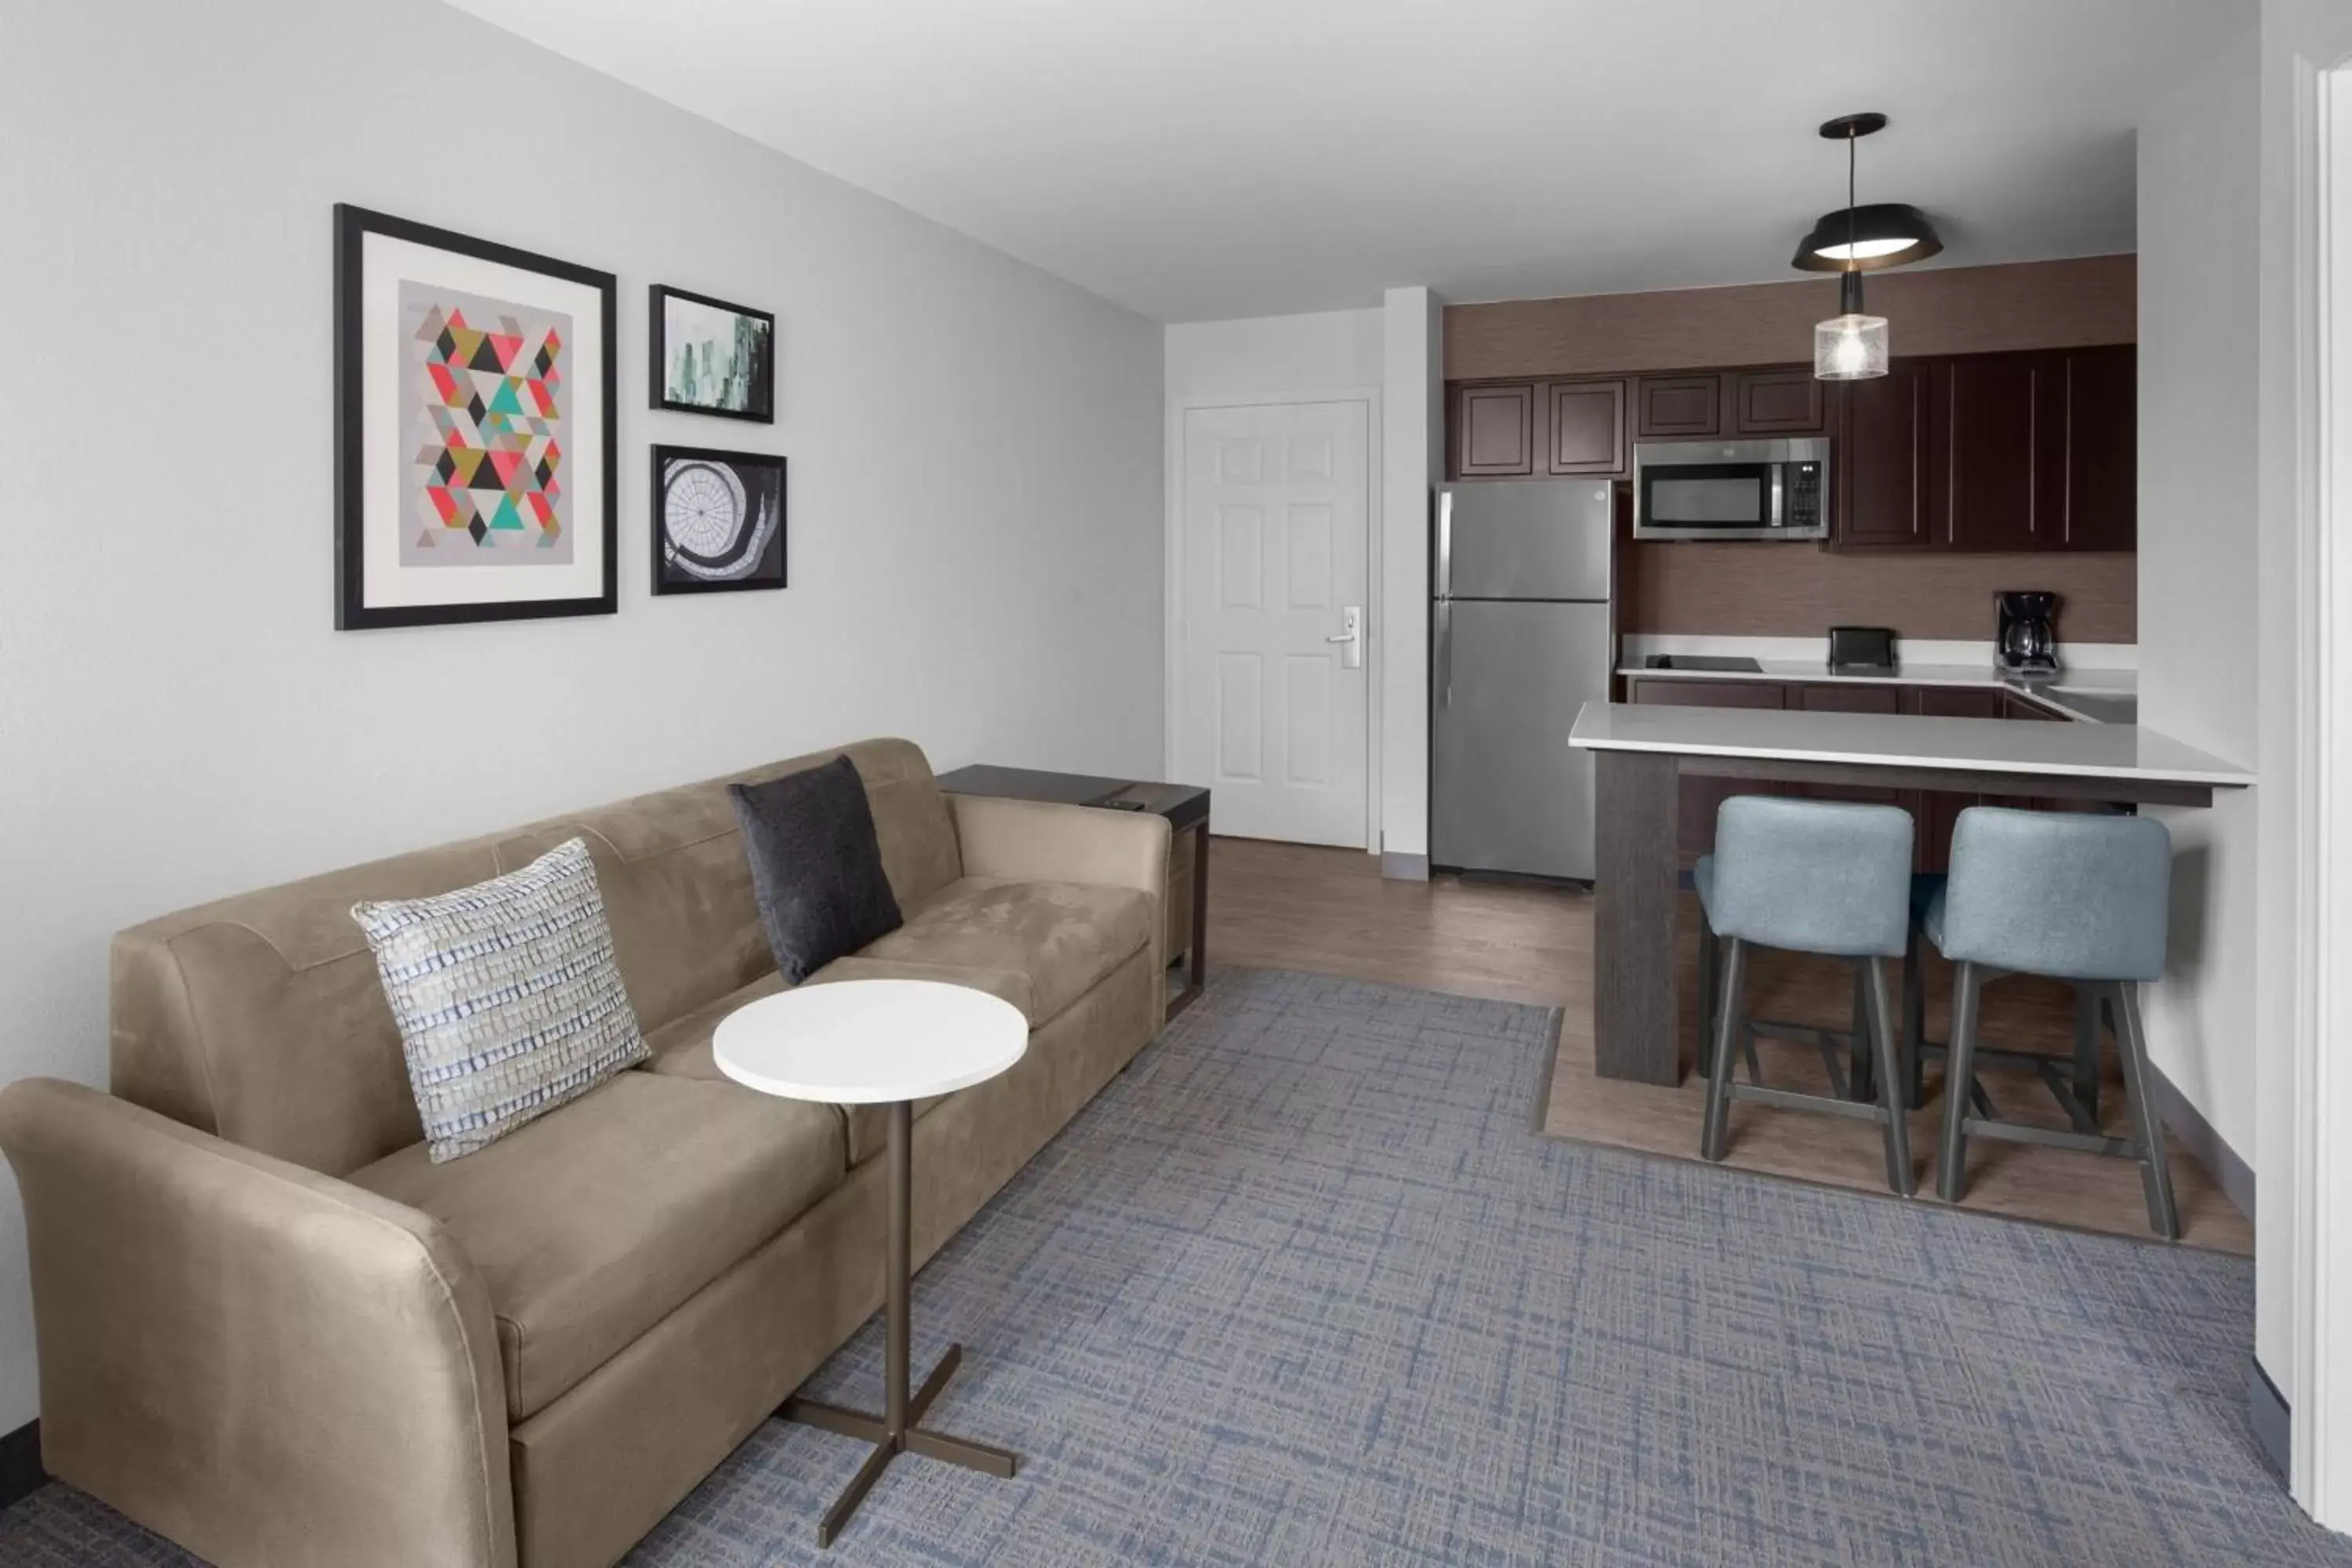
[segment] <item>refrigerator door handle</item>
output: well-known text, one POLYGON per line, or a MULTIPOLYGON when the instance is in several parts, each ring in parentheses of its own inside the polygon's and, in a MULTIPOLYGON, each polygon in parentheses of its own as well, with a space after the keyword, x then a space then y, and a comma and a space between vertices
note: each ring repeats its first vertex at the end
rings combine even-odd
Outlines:
POLYGON ((1450 597, 1452 591, 1452 516, 1454 495, 1449 491, 1441 490, 1438 496, 1437 522, 1435 542, 1435 595, 1441 598, 1450 597))
POLYGON ((1439 693, 1439 706, 1451 707, 1452 645, 1452 608, 1450 600, 1441 598, 1435 604, 1435 660, 1434 683, 1439 693))

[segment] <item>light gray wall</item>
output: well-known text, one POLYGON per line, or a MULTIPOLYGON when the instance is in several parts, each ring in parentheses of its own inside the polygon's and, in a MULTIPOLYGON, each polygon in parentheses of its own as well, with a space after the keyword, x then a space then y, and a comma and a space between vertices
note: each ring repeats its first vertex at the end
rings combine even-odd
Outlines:
POLYGON ((1386 629, 1380 633, 1382 668, 1381 853, 1426 860, 1429 840, 1429 563, 1432 492, 1443 466, 1442 301, 1425 287, 1390 288, 1384 295, 1383 455, 1383 583, 1380 596, 1386 629))
POLYGON ((1324 393, 1381 387, 1383 370, 1383 311, 1375 307, 1282 316, 1172 324, 1165 328, 1165 391, 1171 402, 1194 396, 1249 396, 1324 393))
MULTIPOLYGON (((38 1072, 104 1080, 104 943, 117 927, 212 897, 873 733, 912 736, 941 768, 981 758, 1149 777, 1160 766, 1160 327, 983 247, 429 0, 218 0, 202 5, 10 2, 0 23, 0 297, 9 300, 0 405, 0 1081, 38 1072), (360 634, 331 631, 331 205, 341 199, 618 273, 622 611, 616 617, 360 634), (659 439, 790 454, 788 591, 655 600, 647 593, 646 447, 659 439), (773 309, 781 325, 780 421, 771 429, 646 410, 645 291, 658 280, 773 309)), ((36 1396, 21 1222, 12 1184, 0 1176, 0 1431, 32 1416, 36 1396)))
MULTIPOLYGON (((2243 29, 2167 94, 2138 126, 2138 557, 2140 718, 2146 725, 2237 763, 2257 764, 2263 672, 2252 644, 2257 610, 2256 432, 2259 110, 2256 13, 2245 5, 2243 29)), ((2166 980, 2147 994, 2151 1050, 2158 1067, 2249 1165, 2256 1151, 2254 1014, 2259 826, 2263 792, 2221 792, 2210 810, 2162 812, 2176 845, 2172 934, 2166 980)))
MULTIPOLYGON (((2316 333, 2312 300, 2297 274, 2313 237, 2300 228, 2299 204, 2310 180, 2315 147, 2308 143, 2308 94, 2313 72, 2352 62, 2352 5, 2343 0, 2263 0, 2258 66, 2260 158, 2258 173, 2260 259, 2253 285, 2259 298, 2258 455, 2260 703, 2262 795, 2257 1035, 2261 1045, 2257 1114, 2261 1201, 2257 1232, 2257 1356, 2273 1381, 2292 1397, 2296 1372, 2293 1335, 2294 1249, 2299 1194, 2294 1181, 2294 1004, 2296 987, 2297 876, 2311 851, 2298 826, 2295 780, 2300 712, 2311 690, 2299 624, 2305 585, 2298 581, 2296 536, 2313 436, 2308 426, 2316 333)), ((2342 1020, 2326 1020, 2326 1039, 2340 1040, 2342 1020)))

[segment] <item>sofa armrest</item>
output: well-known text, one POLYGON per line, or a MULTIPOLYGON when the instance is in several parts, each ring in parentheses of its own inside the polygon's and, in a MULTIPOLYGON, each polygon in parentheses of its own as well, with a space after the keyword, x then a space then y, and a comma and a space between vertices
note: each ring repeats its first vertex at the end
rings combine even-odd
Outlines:
POLYGON ((0 1145, 16 1173, 26 1216, 37 1337, 45 1467, 153 1530, 219 1564, 321 1563, 509 1568, 516 1559, 504 1388, 489 1301, 471 1262, 431 1217, 344 1183, 237 1146, 85 1086, 36 1078, 0 1090, 0 1145))
POLYGON ((1150 945, 1154 975, 1163 973, 1168 962, 1165 933, 1171 832, 1166 819, 1155 814, 997 797, 950 794, 947 797, 955 816, 964 875, 1132 888, 1147 892, 1152 900, 1150 945))
POLYGON ((1136 888, 1164 900, 1171 835, 1166 820, 1155 814, 988 796, 949 795, 960 838, 963 871, 967 875, 1136 888))

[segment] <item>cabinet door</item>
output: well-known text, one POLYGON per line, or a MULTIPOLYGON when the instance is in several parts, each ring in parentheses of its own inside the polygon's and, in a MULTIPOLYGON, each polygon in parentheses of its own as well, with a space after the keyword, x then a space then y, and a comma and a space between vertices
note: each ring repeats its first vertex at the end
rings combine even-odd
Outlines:
POLYGON ((1895 360, 1885 377, 1843 384, 1832 399, 1838 440, 1832 455, 1834 502, 1832 533, 1838 544, 1923 547, 1937 542, 1939 510, 1931 459, 1933 360, 1895 360))
POLYGON ((2056 518, 2042 515, 2047 485, 2042 476, 2061 434, 2053 391, 2053 357, 2036 353, 1958 356, 1945 361, 1938 382, 1945 441, 1940 462, 1946 493, 1946 543, 1967 550, 2022 551, 2056 543, 2056 518))
POLYGON ((1827 428, 1822 383, 1815 378, 1810 366, 1732 372, 1730 375, 1731 433, 1739 436, 1822 434, 1827 428))
POLYGON ((1454 410, 1454 475, 1459 478, 1530 476, 1536 471, 1535 416, 1537 386, 1533 384, 1465 386, 1457 390, 1454 410))
POLYGON ((2063 464, 2051 465, 2058 470, 2057 493, 2052 510, 2059 519, 2057 545, 2077 551, 2129 551, 2136 548, 2137 444, 2137 353, 2132 344, 2068 351, 2049 372, 2060 381, 2063 414, 2063 464))
MULTIPOLYGON (((1982 797, 1973 793, 1940 791, 1918 791, 1914 807, 1916 871, 1940 873, 1948 870, 1951 837, 1960 811, 1982 803, 1982 797)), ((1909 710, 1927 716, 1998 719, 2003 716, 2004 694, 1988 689, 1918 687, 1906 690, 1909 710)))
MULTIPOLYGON (((1780 709, 1786 705, 1786 688, 1774 682, 1637 678, 1631 682, 1631 701, 1723 708, 1780 709)), ((1685 777, 1679 781, 1678 807, 1679 863, 1686 870, 1712 848, 1717 813, 1721 802, 1737 794, 1772 795, 1785 793, 1784 786, 1756 781, 1685 777)))
MULTIPOLYGON (((1891 684, 1843 682, 1803 685, 1791 689, 1795 700, 1790 705, 1811 711, 1897 714, 1901 710, 1901 688, 1891 684)), ((1874 804, 1906 804, 1903 791, 1842 784, 1811 784, 1795 787, 1794 792, 1813 798, 1874 804)))
POLYGON ((1627 472, 1626 413, 1627 385, 1623 379, 1549 384, 1549 473, 1557 476, 1617 476, 1627 472))
POLYGON ((1639 439, 1714 437, 1719 432, 1722 378, 1714 374, 1641 378, 1636 384, 1636 435, 1639 439))

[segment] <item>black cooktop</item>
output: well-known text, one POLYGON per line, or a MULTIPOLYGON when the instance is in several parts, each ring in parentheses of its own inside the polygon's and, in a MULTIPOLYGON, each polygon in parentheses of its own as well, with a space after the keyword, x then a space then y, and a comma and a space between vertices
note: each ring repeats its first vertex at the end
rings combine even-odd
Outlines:
POLYGON ((1677 655, 1654 654, 1647 657, 1644 666, 1649 668, 1724 672, 1761 673, 1760 664, 1754 658, 1743 656, 1677 655))

